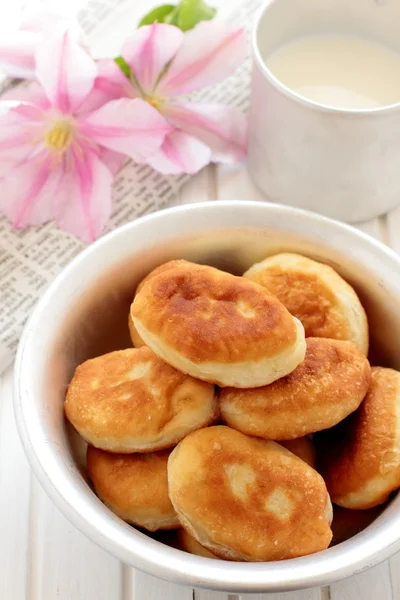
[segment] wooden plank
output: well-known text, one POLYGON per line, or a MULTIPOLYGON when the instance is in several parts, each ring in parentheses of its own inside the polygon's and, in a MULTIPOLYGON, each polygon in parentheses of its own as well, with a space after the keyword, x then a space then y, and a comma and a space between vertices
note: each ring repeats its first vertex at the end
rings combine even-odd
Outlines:
POLYGON ((380 223, 380 220, 378 218, 356 225, 357 228, 367 234, 383 242, 382 235, 382 231, 380 223))
POLYGON ((213 174, 213 166, 211 165, 194 176, 187 182, 183 185, 177 196, 176 204, 186 204, 206 201, 213 198, 210 195, 210 186, 212 186, 213 174))
POLYGON ((388 562, 389 566, 389 572, 392 590, 393 600, 396 600, 400 598, 400 552, 391 558, 388 562))
POLYGON ((396 252, 400 253, 400 207, 394 210, 390 213, 384 219, 384 223, 386 220, 386 232, 389 244, 396 252))
POLYGON ((127 565, 122 564, 122 587, 121 600, 135 600, 135 588, 136 574, 136 570, 132 568, 127 565))
POLYGON ((216 185, 218 192, 218 199, 225 200, 250 200, 267 201, 268 199, 255 185, 252 181, 249 175, 248 170, 243 168, 243 165, 240 164, 236 165, 217 165, 216 170, 216 185))
POLYGON ((334 584, 330 586, 330 599, 333 600, 396 600, 400 597, 392 594, 389 567, 389 563, 386 562, 358 575, 334 584))
POLYGON ((282 593, 271 594, 241 595, 239 600, 321 600, 321 593, 319 588, 314 588, 307 590, 302 590, 290 592, 282 593))
MULTIPOLYGON (((172 583, 166 582, 136 570, 135 579, 135 591, 132 598, 125 597, 124 600, 193 600, 193 591, 191 587, 179 586, 172 583)), ((97 597, 94 595, 93 599, 97 597)), ((108 599, 111 600, 112 596, 108 599)))
POLYGON ((30 469, 19 439, 14 419, 12 403, 12 369, 9 369, 0 380, 0 598, 6 600, 27 600, 27 579, 29 548, 30 476, 30 469))
POLYGON ((30 591, 30 600, 37 600, 54 599, 61 600, 102 600, 119 599, 122 595, 122 570, 121 563, 101 549, 89 540, 64 518, 45 494, 36 481, 32 488, 35 524, 32 531, 30 555, 31 566, 30 591))
POLYGON ((229 594, 225 592, 219 592, 204 590, 200 590, 196 589, 194 592, 194 600, 239 600, 239 596, 229 594))

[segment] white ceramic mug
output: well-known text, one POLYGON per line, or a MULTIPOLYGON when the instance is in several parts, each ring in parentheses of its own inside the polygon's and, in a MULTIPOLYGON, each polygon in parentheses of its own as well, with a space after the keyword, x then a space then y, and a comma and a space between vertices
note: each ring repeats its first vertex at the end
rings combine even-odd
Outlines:
POLYGON ((252 42, 254 63, 252 85, 249 143, 249 172, 255 183, 265 194, 268 200, 316 211, 331 217, 349 222, 359 222, 387 212, 400 202, 400 103, 374 109, 357 110, 329 108, 303 98, 280 82, 265 65, 263 58, 284 44, 304 35, 329 32, 361 35, 385 44, 400 53, 400 0, 269 0, 262 9, 254 27, 252 42))

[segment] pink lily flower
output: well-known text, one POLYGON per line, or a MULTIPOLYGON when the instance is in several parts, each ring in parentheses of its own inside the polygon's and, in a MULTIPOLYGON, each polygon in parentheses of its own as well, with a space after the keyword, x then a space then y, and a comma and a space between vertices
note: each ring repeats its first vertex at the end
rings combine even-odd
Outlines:
POLYGON ((162 173, 195 173, 211 161, 230 162, 243 159, 246 155, 247 125, 246 118, 240 110, 215 103, 200 103, 183 97, 204 87, 214 85, 233 72, 246 56, 246 40, 244 31, 226 23, 217 21, 200 22, 193 30, 185 34, 178 28, 167 24, 155 24, 139 28, 123 45, 121 54, 131 69, 132 75, 130 81, 113 61, 100 61, 99 72, 95 87, 111 97, 141 97, 157 109, 174 128, 167 136, 160 151, 148 159, 147 163, 162 173))
POLYGON ((19 30, 7 35, 2 35, 0 41, 0 71, 8 76, 19 78, 34 79, 34 53, 41 39, 41 34, 31 31, 19 30))
POLYGON ((12 222, 16 228, 40 224, 54 218, 59 226, 86 241, 93 241, 104 228, 111 211, 111 188, 113 177, 111 166, 120 152, 142 163, 159 149, 171 128, 155 108, 138 98, 113 100, 91 112, 83 109, 92 90, 97 73, 96 64, 74 39, 65 27, 55 27, 52 34, 47 36, 36 52, 36 76, 42 87, 37 84, 25 91, 25 99, 10 106, 9 102, 0 102, 0 170, 1 182, 0 209, 12 222))
POLYGON ((57 23, 64 22, 68 25, 71 33, 83 46, 87 46, 83 32, 77 23, 65 9, 61 11, 59 5, 56 10, 50 1, 46 3, 41 2, 35 9, 25 9, 21 15, 20 27, 0 36, 0 72, 12 77, 32 80, 35 79, 35 56, 36 50, 46 34, 52 30, 57 23))

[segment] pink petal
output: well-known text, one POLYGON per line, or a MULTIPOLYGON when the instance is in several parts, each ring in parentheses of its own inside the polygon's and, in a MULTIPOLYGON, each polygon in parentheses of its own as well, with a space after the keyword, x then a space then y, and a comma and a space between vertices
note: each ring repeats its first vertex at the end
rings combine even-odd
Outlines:
POLYGON ((44 146, 32 146, 31 140, 30 140, 23 134, 11 136, 6 142, 0 142, 0 177, 6 177, 11 176, 12 170, 27 161, 34 161, 35 157, 44 149, 44 146))
POLYGON ((112 59, 102 59, 97 62, 98 72, 95 82, 94 89, 103 94, 105 99, 109 100, 122 98, 125 97, 137 97, 137 93, 125 75, 112 59))
POLYGON ((23 124, 25 128, 41 121, 46 113, 42 108, 27 102, 20 102, 8 101, 6 102, 0 102, 1 107, 5 104, 9 105, 9 110, 0 112, 3 119, 3 125, 8 125, 23 124))
POLYGON ((121 99, 111 101, 98 110, 87 117, 80 119, 80 129, 82 134, 102 146, 121 153, 126 154, 138 162, 142 162, 157 151, 161 146, 166 134, 172 129, 159 112, 146 102, 140 99, 121 99))
POLYGON ((211 152, 209 148, 201 142, 189 135, 179 130, 175 130, 167 135, 161 148, 156 154, 150 157, 147 161, 154 169, 164 174, 169 174, 188 173, 192 174, 197 172, 209 163, 211 158, 211 152))
POLYGON ((143 90, 149 94, 152 90, 162 70, 175 55, 183 42, 184 36, 183 32, 177 27, 165 24, 154 23, 153 25, 145 26, 136 29, 132 36, 126 40, 122 48, 121 54, 132 69, 133 73, 143 90))
POLYGON ((194 29, 186 33, 184 40, 170 67, 157 88, 158 95, 173 96, 190 93, 203 87, 212 85, 220 81, 232 73, 245 58, 247 51, 246 37, 244 31, 225 22, 216 20, 199 23, 194 29))
POLYGON ((113 175, 116 175, 122 167, 124 163, 127 159, 123 154, 110 150, 106 148, 99 148, 100 152, 99 156, 101 161, 105 164, 113 175))
POLYGON ((96 65, 91 58, 73 38, 72 34, 67 29, 66 23, 59 23, 43 39, 36 52, 36 72, 37 78, 44 88, 51 103, 64 113, 72 113, 76 111, 86 98, 93 87, 97 71, 96 65))
POLYGON ((43 152, 33 160, 28 160, 15 167, 10 175, 2 180, 0 199, 0 211, 7 216, 16 228, 21 228, 31 225, 39 225, 51 219, 53 211, 53 204, 60 180, 60 170, 52 168, 50 157, 47 152, 43 152))
POLYGON ((18 165, 29 157, 33 159, 43 148, 38 140, 40 139, 40 131, 42 127, 43 111, 38 107, 28 104, 20 104, 9 101, 2 101, 0 104, 0 176, 7 175, 13 167, 18 165))
POLYGON ((78 115, 86 116, 90 113, 97 110, 103 106, 111 100, 109 95, 94 87, 86 98, 80 106, 76 113, 78 115))
POLYGON ((211 148, 213 152, 213 160, 221 162, 232 162, 244 159, 247 153, 247 120, 244 114, 235 107, 228 107, 216 104, 204 104, 192 102, 177 104, 171 103, 163 106, 163 113, 172 125, 187 132, 211 148))
POLYGON ((55 212, 55 220, 60 227, 86 242, 90 242, 96 239, 103 230, 110 216, 112 203, 111 192, 113 177, 109 170, 95 153, 83 148, 83 155, 75 155, 74 168, 64 172, 56 199, 55 212))
POLYGON ((16 100, 30 103, 46 111, 51 105, 42 87, 36 82, 32 82, 27 85, 19 85, 8 90, 1 95, 1 101, 8 100, 16 100))
POLYGON ((13 137, 23 135, 33 143, 37 143, 37 134, 39 129, 42 125, 43 119, 45 113, 41 108, 31 104, 25 103, 20 103, 12 101, 0 101, 0 147, 2 147, 13 137))
POLYGON ((35 75, 35 52, 41 37, 39 34, 29 31, 15 31, 8 38, 2 34, 0 38, 0 71, 12 77, 28 79, 34 79, 35 75))

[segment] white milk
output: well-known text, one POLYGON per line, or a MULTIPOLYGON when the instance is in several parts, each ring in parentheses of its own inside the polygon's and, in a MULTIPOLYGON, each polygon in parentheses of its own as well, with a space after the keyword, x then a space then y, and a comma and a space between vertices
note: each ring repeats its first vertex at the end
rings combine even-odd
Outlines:
POLYGON ((265 63, 274 75, 285 85, 300 95, 318 103, 344 109, 371 109, 400 102, 400 55, 382 44, 361 37, 336 34, 319 34, 297 39, 281 47, 266 58, 265 63))

